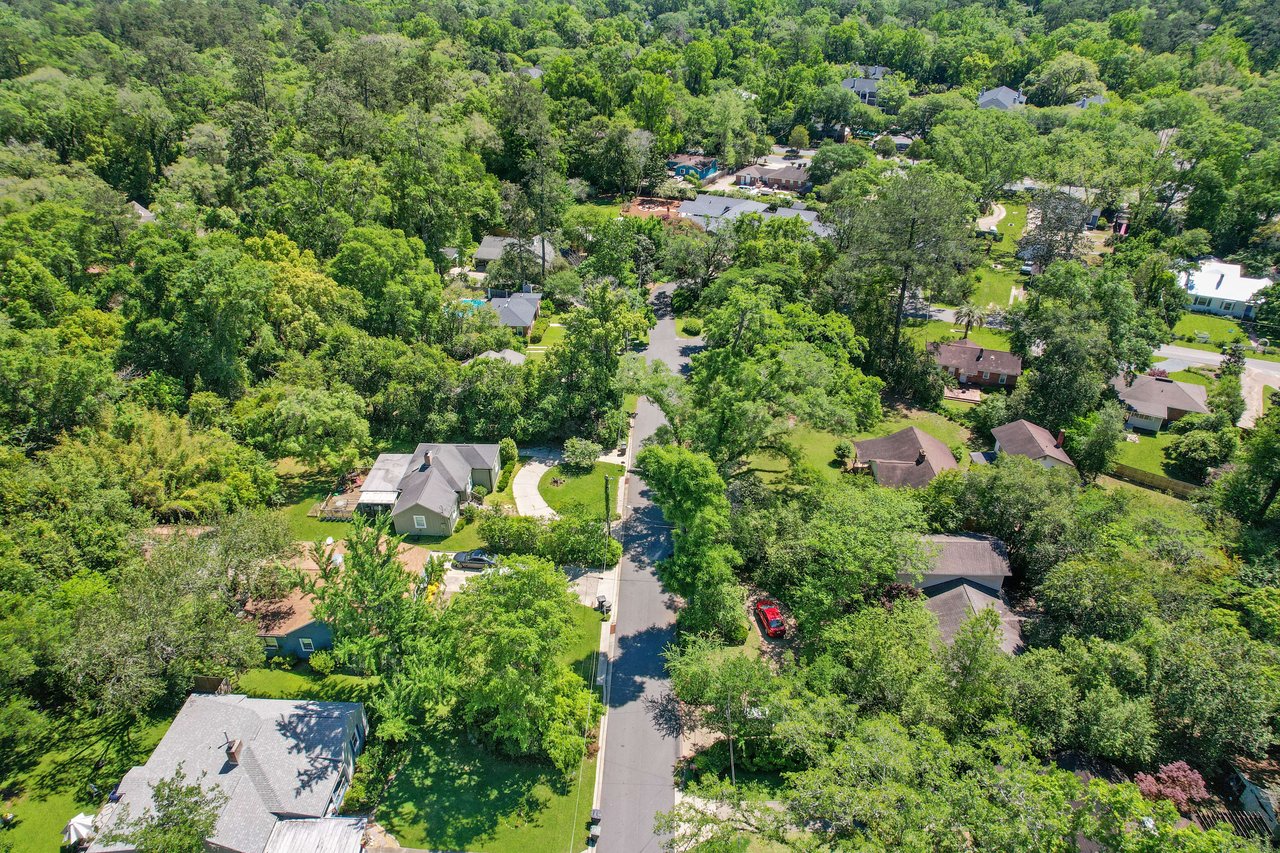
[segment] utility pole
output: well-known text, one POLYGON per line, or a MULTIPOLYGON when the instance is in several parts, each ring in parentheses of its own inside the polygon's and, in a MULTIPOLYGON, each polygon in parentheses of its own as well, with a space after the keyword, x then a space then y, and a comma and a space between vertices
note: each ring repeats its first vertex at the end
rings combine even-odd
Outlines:
POLYGON ((731 713, 732 698, 726 700, 726 718, 728 726, 728 735, 729 751, 731 774, 731 782, 736 788, 736 776, 734 759, 733 738, 731 718, 731 713))
POLYGON ((610 499, 610 489, 613 478, 607 475, 604 477, 604 511, 606 527, 606 539, 604 551, 602 558, 602 573, 608 570, 607 562, 609 553, 609 540, 611 540, 611 522, 610 499))

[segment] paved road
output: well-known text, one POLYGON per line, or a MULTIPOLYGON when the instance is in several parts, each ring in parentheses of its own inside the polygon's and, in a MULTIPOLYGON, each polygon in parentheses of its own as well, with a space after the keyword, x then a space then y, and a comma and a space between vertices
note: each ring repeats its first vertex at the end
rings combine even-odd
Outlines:
MULTIPOLYGON (((607 735, 604 744, 601 839, 598 848, 603 853, 635 853, 660 850, 660 842, 652 830, 655 814, 674 808, 674 770, 680 743, 657 732, 643 700, 666 692, 666 680, 661 653, 674 638, 675 604, 656 577, 654 564, 671 552, 670 536, 660 510, 649 501, 644 481, 633 475, 628 478, 626 502, 632 509, 620 529, 624 555, 620 568, 616 626, 609 683, 607 735)), ((683 368, 692 349, 691 341, 678 339, 668 305, 668 287, 654 294, 659 323, 651 333, 645 356, 649 361, 660 360, 677 369, 683 368)), ((636 448, 664 422, 660 409, 642 397, 632 429, 632 448, 636 448)))

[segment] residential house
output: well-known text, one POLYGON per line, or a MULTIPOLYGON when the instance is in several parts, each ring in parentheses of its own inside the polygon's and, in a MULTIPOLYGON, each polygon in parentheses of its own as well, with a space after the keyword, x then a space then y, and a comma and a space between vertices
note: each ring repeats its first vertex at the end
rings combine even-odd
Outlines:
POLYGON ((923 487, 942 471, 958 467, 950 449, 941 441, 916 427, 912 426, 882 438, 864 440, 855 443, 857 464, 870 470, 879 485, 889 487, 923 487))
POLYGON ((500 351, 489 350, 479 354, 463 364, 470 364, 479 360, 496 360, 503 361, 516 366, 522 365, 527 361, 527 356, 523 353, 508 348, 500 351))
POLYGON ((384 453, 379 455, 363 484, 355 510, 371 515, 386 511, 392 515, 397 535, 449 536, 455 531, 462 503, 466 502, 475 487, 482 486, 492 492, 501 474, 499 446, 495 444, 424 444, 418 445, 412 454, 384 453))
POLYGON ((136 201, 130 200, 128 204, 130 211, 139 222, 144 223, 156 222, 156 215, 151 211, 136 201))
POLYGON ((1095 105, 1099 106, 1107 104, 1108 100, 1103 94, 1096 95, 1085 97, 1069 105, 1076 108, 1085 109, 1095 105))
POLYGON ((1001 86, 994 89, 984 90, 978 95, 978 109, 994 109, 1007 110, 1026 104, 1026 98, 1019 90, 1015 90, 1005 86, 1001 86))
MULTIPOLYGON (((1002 628, 1001 648, 1012 654, 1022 647, 1020 620, 1009 608, 1003 596, 1003 584, 1011 573, 1005 543, 993 537, 975 534, 933 535, 924 537, 926 547, 931 551, 931 566, 915 584, 925 595, 925 605, 938 619, 940 633, 945 642, 951 643, 965 621, 978 612, 991 607, 999 615, 1002 628)), ((899 575, 899 581, 906 583, 916 582, 912 575, 899 575)))
POLYGON ((543 69, 537 65, 520 68, 520 72, 529 78, 534 80, 539 79, 543 76, 543 69))
POLYGON ((798 163, 780 167, 754 165, 746 167, 735 174, 737 185, 743 188, 760 186, 775 190, 781 190, 802 194, 812 188, 812 181, 804 165, 798 163))
POLYGON ((1207 390, 1204 386, 1176 381, 1168 378, 1143 375, 1134 377, 1131 383, 1127 383, 1123 377, 1114 378, 1110 383, 1129 412, 1126 424, 1129 428, 1155 432, 1186 415, 1193 413, 1208 413, 1207 390))
POLYGON ((927 348, 937 364, 946 372, 955 377, 959 383, 991 388, 1013 388, 1022 371, 1021 358, 1008 352, 979 346, 966 338, 952 343, 930 343, 927 348))
POLYGON ((472 259, 474 269, 478 272, 485 272, 490 263, 502 257, 510 250, 523 251, 527 253, 531 264, 542 263, 545 270, 550 270, 556 256, 556 249, 545 237, 536 236, 526 241, 522 241, 515 237, 507 237, 488 235, 483 238, 472 259))
POLYGON ((1178 273, 1178 280, 1187 292, 1187 307, 1194 312, 1222 315, 1245 319, 1253 317, 1259 292, 1273 283, 1268 279, 1244 276, 1242 265, 1226 263, 1212 258, 1202 262, 1194 269, 1178 273))
POLYGON ((847 78, 840 83, 842 87, 855 93, 863 104, 873 107, 878 107, 878 96, 879 84, 890 71, 887 67, 858 65, 859 76, 847 78))
MULTIPOLYGON (((218 695, 196 694, 190 696, 145 764, 127 772, 94 822, 100 837, 119 828, 119 821, 140 818, 152 805, 152 785, 173 776, 180 766, 189 783, 220 791, 226 798, 220 808, 213 836, 206 841, 206 849, 223 853, 294 853, 303 849, 328 853, 359 853, 365 829, 365 819, 334 816, 340 808, 366 737, 367 721, 360 703, 258 699, 236 694, 218 695)), ((137 849, 127 842, 107 843, 94 841, 88 853, 128 853, 137 849)))
POLYGON ((817 237, 831 237, 834 232, 832 228, 818 220, 818 212, 807 208, 804 203, 797 200, 789 208, 780 208, 775 212, 762 214, 766 220, 772 217, 787 218, 798 218, 806 222, 811 232, 817 237))
POLYGON ((716 176, 719 172, 717 158, 690 154, 677 154, 672 156, 667 160, 666 167, 676 177, 694 176, 702 183, 716 176))
POLYGON ((1073 462, 1063 448, 1064 435, 1060 432, 1056 437, 1044 428, 1024 419, 1020 419, 993 429, 992 434, 995 439, 995 452, 1028 457, 1047 468, 1064 467, 1075 467, 1073 462))
MULTIPOLYGON (((1262 825, 1256 828, 1255 833, 1240 833, 1268 836, 1273 839, 1280 836, 1280 762, 1270 756, 1257 759, 1241 757, 1233 759, 1228 765, 1232 771, 1230 783, 1237 796, 1240 809, 1260 819, 1262 825)), ((1231 820, 1234 829, 1238 821, 1231 820)))
MULTIPOLYGON (((333 645, 333 634, 330 626, 314 616, 315 599, 300 589, 296 589, 280 599, 251 599, 245 604, 244 615, 254 621, 268 657, 287 656, 305 659, 316 651, 332 649, 333 645)), ((425 572, 430 553, 427 549, 402 542, 397 553, 406 572, 415 578, 421 578, 425 572)), ((312 550, 312 546, 304 546, 304 552, 288 562, 291 569, 307 575, 314 580, 318 575, 317 561, 324 558, 312 550)), ((344 541, 329 544, 328 550, 336 565, 341 565, 346 553, 344 541)))
POLYGON ((514 293, 505 297, 497 297, 490 300, 489 304, 497 313, 501 324, 510 328, 526 339, 530 337, 533 326, 540 314, 541 294, 535 293, 514 293))
POLYGON ((681 202, 678 215, 696 222, 708 231, 715 231, 725 223, 739 216, 750 213, 761 214, 768 209, 768 204, 759 201, 717 196, 699 193, 694 200, 681 202))

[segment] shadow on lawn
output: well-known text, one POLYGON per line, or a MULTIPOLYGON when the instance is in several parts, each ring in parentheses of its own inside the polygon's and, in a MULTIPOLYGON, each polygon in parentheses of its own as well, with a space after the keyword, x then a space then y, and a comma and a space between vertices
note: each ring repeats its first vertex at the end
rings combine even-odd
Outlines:
POLYGON ((130 768, 146 761, 155 743, 143 743, 139 735, 150 723, 145 720, 137 722, 119 718, 86 720, 69 717, 56 720, 40 744, 39 752, 52 756, 34 773, 25 777, 25 785, 20 781, 12 783, 22 788, 34 800, 61 793, 71 793, 78 803, 88 806, 100 803, 130 768))
POLYGON ((566 781, 547 765, 516 761, 491 754, 477 746, 437 740, 419 746, 403 768, 398 771, 378 810, 378 820, 403 844, 421 845, 432 849, 466 850, 491 838, 502 825, 519 825, 537 820, 554 792, 562 793, 566 781))

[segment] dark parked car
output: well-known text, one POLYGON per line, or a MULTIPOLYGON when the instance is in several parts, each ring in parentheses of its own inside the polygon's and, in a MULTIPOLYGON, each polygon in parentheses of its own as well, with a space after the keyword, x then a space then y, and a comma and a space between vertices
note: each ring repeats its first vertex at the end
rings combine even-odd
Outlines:
POLYGON ((460 552, 455 555, 453 561, 454 565, 459 568, 481 570, 495 568, 498 564, 498 560, 480 549, 471 551, 460 552))

